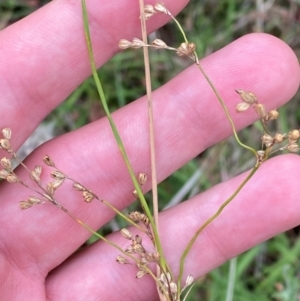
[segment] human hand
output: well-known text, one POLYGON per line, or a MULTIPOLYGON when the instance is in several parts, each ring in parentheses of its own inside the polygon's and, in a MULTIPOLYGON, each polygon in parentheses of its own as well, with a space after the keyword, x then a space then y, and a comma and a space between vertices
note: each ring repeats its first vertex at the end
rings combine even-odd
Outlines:
MULTIPOLYGON (((1 228, 0 260, 1 264, 0 293, 2 300, 145 300, 154 300, 156 293, 155 285, 149 277, 135 280, 136 267, 116 264, 115 259, 119 252, 101 241, 72 255, 91 234, 56 207, 48 203, 23 211, 19 209, 18 202, 28 197, 28 190, 2 181, 0 222, 1 228)), ((18 148, 47 114, 70 94, 91 73, 84 36, 80 1, 54 1, 28 17, 0 32, 1 108, 0 128, 11 127, 13 134, 12 142, 14 149, 18 148)), ((266 161, 233 202, 199 237, 187 259, 185 271, 197 278, 230 258, 275 235, 300 223, 300 205, 298 201, 298 184, 300 161, 297 155, 285 155, 266 161)), ((231 129, 223 111, 210 88, 196 67, 191 66, 153 94, 155 120, 158 174, 160 181, 208 147, 231 135, 231 129)), ((289 47, 274 37, 262 34, 253 34, 244 37, 202 60, 202 64, 222 95, 238 129, 245 127, 257 118, 256 113, 236 114, 235 107, 238 100, 233 89, 240 88, 252 90, 268 110, 280 106, 292 97, 299 85, 299 68, 297 59, 289 47)), ((125 208, 133 201, 132 184, 106 119, 102 119, 78 130, 52 140, 39 148, 25 161, 31 169, 48 153, 60 168, 119 209, 125 208)), ((180 256, 198 227, 216 211, 222 202, 233 193, 246 175, 240 175, 207 191, 184 203, 160 214, 160 230, 165 253, 176 274, 180 256)), ((97 65, 100 66, 118 51, 117 46, 119 39, 139 36, 138 6, 135 1, 106 2, 100 5, 97 1, 87 1, 92 37, 97 65)), ((141 98, 113 114, 135 171, 150 173, 148 142, 148 125, 145 99, 141 98)), ((94 229, 98 229, 113 217, 113 213, 99 202, 83 203, 74 190, 59 191, 59 198, 67 209, 94 229)), ((175 14, 185 5, 187 1, 165 1, 168 8, 175 14)), ((158 15, 147 23, 151 30, 161 26, 168 18, 158 15)), ((109 238, 124 247, 128 244, 119 233, 113 233, 109 238)), ((29 177, 23 169, 17 173, 23 180, 29 177)), ((7 154, 1 149, 1 158, 7 154)))

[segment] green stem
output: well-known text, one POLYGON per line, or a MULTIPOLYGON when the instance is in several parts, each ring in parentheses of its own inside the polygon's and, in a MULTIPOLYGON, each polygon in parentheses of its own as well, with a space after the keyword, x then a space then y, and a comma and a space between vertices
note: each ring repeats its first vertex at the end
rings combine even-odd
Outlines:
POLYGON ((245 185, 251 178, 258 169, 260 165, 256 165, 251 171, 250 173, 243 181, 239 186, 235 192, 222 204, 216 212, 216 213, 206 220, 206 221, 196 232, 186 248, 183 253, 180 260, 180 268, 178 280, 177 286, 178 284, 178 291, 180 291, 180 289, 184 268, 184 264, 188 253, 201 232, 214 220, 218 217, 226 206, 232 201, 245 185))
POLYGON ((129 173, 132 181, 137 192, 142 206, 144 208, 145 212, 149 219, 152 228, 154 239, 157 249, 160 254, 163 254, 161 244, 158 233, 156 230, 155 223, 147 203, 142 191, 131 166, 130 162, 119 134, 108 107, 103 89, 100 80, 98 76, 94 58, 90 35, 89 27, 88 18, 85 0, 82 0, 82 5, 84 24, 85 33, 89 56, 93 75, 96 85, 101 101, 109 122, 117 143, 120 151, 129 173))

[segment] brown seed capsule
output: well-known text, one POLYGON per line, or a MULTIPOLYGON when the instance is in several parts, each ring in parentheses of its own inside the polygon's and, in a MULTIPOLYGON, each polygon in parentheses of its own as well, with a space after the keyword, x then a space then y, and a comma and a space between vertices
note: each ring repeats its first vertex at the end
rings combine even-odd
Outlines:
POLYGON ((146 183, 147 179, 147 175, 144 173, 140 173, 138 176, 138 181, 141 186, 142 186, 146 183))
POLYGON ((235 91, 238 93, 243 101, 251 105, 255 103, 257 103, 257 99, 255 95, 254 94, 254 93, 242 90, 243 89, 236 89, 235 91))
POLYGON ((29 208, 32 207, 32 204, 31 204, 26 201, 20 201, 19 205, 20 209, 24 210, 29 208))
POLYGON ((266 121, 272 120, 276 120, 278 118, 279 114, 277 110, 275 109, 273 110, 272 110, 267 114, 266 118, 269 119, 266 121))
POLYGON ((288 135, 288 138, 291 140, 296 142, 299 138, 300 136, 299 130, 293 129, 295 130, 290 131, 288 135))
POLYGON ((167 14, 171 14, 170 13, 164 5, 163 3, 157 3, 154 5, 154 9, 158 12, 163 13, 169 15, 167 14))
POLYGON ((2 148, 6 150, 10 150, 10 143, 8 139, 0 139, 0 148, 2 148))
POLYGON ((125 264, 129 263, 127 259, 120 255, 118 255, 116 259, 117 262, 121 264, 125 264))
POLYGON ((133 247, 134 251, 139 254, 144 253, 145 253, 145 250, 141 244, 135 244, 133 247))
POLYGON ((132 42, 132 46, 131 47, 135 49, 141 48, 142 47, 147 45, 141 40, 137 38, 133 38, 132 42))
POLYGON ((3 168, 10 171, 12 168, 11 160, 5 157, 1 159, 1 164, 3 168))
POLYGON ((265 114, 266 115, 264 106, 261 104, 257 104, 255 107, 255 111, 256 111, 260 118, 264 118, 265 114))
POLYGON ((284 141, 285 137, 286 136, 278 133, 276 133, 274 137, 274 143, 278 143, 278 144, 284 141))
POLYGON ((65 174, 64 174, 61 172, 57 170, 53 170, 52 172, 51 170, 51 176, 56 179, 64 179, 66 178, 65 174))
POLYGON ((151 44, 154 46, 162 48, 166 48, 167 46, 167 44, 163 41, 160 39, 155 39, 151 44))
POLYGON ((118 47, 121 49, 127 49, 131 47, 132 47, 132 43, 129 41, 125 39, 121 39, 118 44, 118 47))
POLYGON ((271 146, 272 144, 273 146, 273 137, 267 134, 264 134, 261 138, 263 144, 267 147, 271 146))
POLYGON ((55 164, 53 160, 47 155, 46 154, 43 158, 44 163, 49 166, 54 167, 55 167, 55 164))
POLYGON ((40 177, 39 173, 38 173, 34 170, 35 171, 31 171, 29 175, 31 179, 37 183, 41 182, 40 181, 40 177))
POLYGON ((129 232, 130 231, 125 228, 124 227, 121 231, 122 236, 127 239, 131 240, 132 236, 133 235, 129 232))
POLYGON ((14 174, 9 174, 6 179, 8 181, 6 182, 13 183, 19 183, 20 181, 18 177, 14 174))
POLYGON ((74 182, 73 185, 74 188, 79 191, 84 191, 87 189, 85 187, 80 184, 76 182, 74 182))
POLYGON ((245 102, 241 102, 243 103, 239 103, 236 107, 236 109, 238 112, 242 112, 247 110, 250 106, 251 105, 245 102))
POLYGON ((156 12, 153 6, 149 4, 146 4, 144 7, 144 13, 147 13, 152 14, 156 13, 156 12))
POLYGON ((55 190, 59 187, 64 183, 64 179, 57 179, 51 182, 52 186, 55 190))
POLYGON ((34 196, 30 196, 28 199, 28 203, 33 204, 31 205, 39 204, 43 203, 40 199, 34 196))
POLYGON ((83 191, 83 195, 85 202, 89 203, 94 199, 94 195, 89 191, 83 191))
POLYGON ((11 135, 12 133, 10 128, 4 128, 3 127, 2 132, 4 138, 9 140, 11 137, 11 135))
POLYGON ((147 275, 147 272, 143 271, 138 271, 136 275, 137 280, 138 279, 142 278, 146 273, 147 275))
POLYGON ((193 43, 187 43, 185 42, 181 44, 180 47, 177 48, 177 55, 182 56, 184 55, 189 56, 193 55, 194 50, 195 52, 196 45, 193 43))
POLYGON ((50 196, 53 196, 55 192, 55 190, 52 184, 52 182, 49 182, 47 185, 46 189, 50 196))

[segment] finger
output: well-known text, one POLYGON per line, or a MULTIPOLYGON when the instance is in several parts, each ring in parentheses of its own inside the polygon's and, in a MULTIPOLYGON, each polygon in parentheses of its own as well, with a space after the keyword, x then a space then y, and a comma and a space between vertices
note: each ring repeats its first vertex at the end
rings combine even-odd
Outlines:
MULTIPOLYGON (((298 184, 300 161, 299 157, 294 155, 286 155, 277 157, 266 162, 262 166, 232 202, 225 209, 218 218, 214 221, 200 234, 187 258, 185 268, 184 279, 190 274, 197 278, 235 256, 273 236, 299 224, 300 220, 300 207, 298 195, 298 184)), ((102 241, 89 247, 72 257, 51 273, 46 282, 48 300, 58 300, 58 296, 63 300, 85 300, 93 293, 95 299, 99 298, 107 300, 119 300, 125 296, 127 300, 138 301, 154 300, 157 294, 152 280, 149 275, 141 279, 134 279, 138 269, 133 265, 120 265, 115 262, 115 257, 121 253, 102 241)), ((179 261, 182 253, 196 231, 205 221, 217 211, 220 206, 238 187, 248 173, 244 174, 218 185, 187 202, 160 214, 160 229, 164 250, 175 275, 178 275, 179 261)), ((120 233, 116 233, 108 237, 124 248, 131 244, 122 237, 120 233)), ((133 229, 132 234, 138 233, 137 229, 133 229)), ((154 251, 149 245, 147 251, 154 251)))
MULTIPOLYGON (((0 128, 11 126, 14 132, 18 132, 15 142, 18 147, 46 116, 92 73, 88 57, 83 27, 81 1, 65 1, 52 2, 29 16, 0 32, 1 53, 0 58, 0 71, 1 75, 0 84, 1 96, 0 111, 6 113, 1 115, 0 128)), ((119 39, 137 37, 141 35, 139 15, 139 7, 136 1, 131 0, 121 1, 110 1, 100 5, 98 0, 87 1, 93 46, 95 51, 95 58, 98 68, 102 65, 118 51, 117 47, 119 39)), ((148 24, 149 31, 157 29, 169 20, 164 14, 157 14, 148 24)), ((182 9, 187 2, 186 0, 178 1, 165 1, 171 11, 176 14, 182 9)))
MULTIPOLYGON (((208 85, 195 67, 191 67, 177 77, 154 94, 154 103, 157 150, 158 178, 163 179, 207 147, 214 143, 223 139, 232 132, 222 109, 208 85)), ((297 89, 299 82, 299 68, 297 60, 291 50, 278 39, 267 35, 248 35, 204 60, 203 65, 221 93, 239 129, 258 118, 253 111, 239 116, 235 111, 235 105, 239 101, 233 89, 242 87, 254 91, 267 108, 278 107, 289 99, 297 89)), ((68 174, 97 193, 101 199, 107 200, 119 208, 124 208, 133 200, 132 193, 133 187, 109 127, 107 120, 104 119, 48 143, 36 151, 27 162, 32 169, 45 153, 51 154, 57 165, 68 174)), ((45 271, 50 270, 62 261, 88 237, 89 233, 73 222, 70 218, 53 206, 49 205, 37 206, 25 212, 20 212, 13 200, 27 199, 28 192, 22 190, 12 191, 10 186, 3 186, 3 216, 2 221, 5 226, 8 222, 12 227, 6 231, 8 239, 10 232, 20 225, 19 239, 23 239, 45 271), (51 250, 52 258, 45 260, 45 253, 51 250), (37 236, 43 242, 43 246, 36 241, 37 236), (43 227, 35 227, 43 220, 43 227)), ((148 125, 145 100, 141 99, 117 112, 114 117, 119 128, 135 172, 150 172, 148 144, 148 125)), ((113 216, 112 212, 96 202, 89 204, 80 201, 80 196, 69 187, 59 192, 59 198, 68 209, 95 229, 104 224, 113 216)), ((16 261, 20 260, 17 249, 13 252, 17 256, 16 261)), ((24 177, 24 173, 19 174, 24 177)))

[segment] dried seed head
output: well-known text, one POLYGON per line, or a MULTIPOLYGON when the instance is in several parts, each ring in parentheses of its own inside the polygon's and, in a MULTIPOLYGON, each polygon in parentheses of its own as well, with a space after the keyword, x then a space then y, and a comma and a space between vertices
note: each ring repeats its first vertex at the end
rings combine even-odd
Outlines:
POLYGON ((255 103, 257 103, 257 99, 255 95, 254 94, 254 93, 242 90, 243 89, 236 89, 235 91, 238 93, 243 101, 251 105, 255 103))
POLYGON ((132 246, 128 246, 125 250, 126 253, 131 254, 135 253, 135 252, 132 246))
POLYGON ((153 6, 149 4, 146 4, 144 7, 144 14, 145 20, 147 20, 151 18, 156 12, 153 6))
POLYGON ((50 181, 47 185, 46 189, 50 196, 53 196, 55 191, 55 190, 51 182, 50 181))
POLYGON ((89 203, 94 199, 94 195, 89 191, 85 190, 84 192, 83 190, 83 195, 85 202, 89 203))
POLYGON ((236 107, 236 109, 238 112, 242 112, 247 110, 250 106, 251 105, 245 102, 241 102, 243 103, 239 103, 236 107))
POLYGON ((255 107, 255 111, 256 111, 260 118, 264 118, 266 115, 264 105, 261 104, 257 104, 255 107))
POLYGON ((157 3, 154 5, 154 9, 158 12, 163 13, 169 15, 170 13, 167 9, 163 3, 157 3))
POLYGON ((2 169, 4 170, 0 170, 0 179, 6 179, 10 174, 10 172, 7 172, 9 171, 2 169))
POLYGON ((133 235, 129 232, 130 231, 125 228, 124 227, 121 231, 122 236, 127 239, 131 240, 132 236, 133 235))
POLYGON ((137 272, 136 277, 138 279, 142 278, 143 276, 147 274, 147 272, 145 271, 141 271, 141 270, 137 272))
POLYGON ((66 178, 65 174, 64 174, 61 172, 57 170, 53 170, 52 172, 51 170, 51 176, 56 179, 64 179, 66 178))
POLYGON ((148 262, 159 262, 160 256, 158 252, 149 252, 145 254, 145 257, 148 262))
POLYGON ((54 167, 55 167, 55 164, 53 160, 47 155, 46 154, 43 158, 44 163, 49 166, 54 167))
POLYGON ((36 166, 35 166, 34 170, 37 175, 40 176, 41 176, 42 171, 42 167, 38 165, 36 166))
POLYGON ((29 175, 31 179, 37 183, 41 182, 40 181, 40 174, 34 170, 32 171, 31 171, 29 175))
POLYGON ((121 264, 128 264, 129 262, 127 259, 120 255, 118 255, 116 259, 117 262, 121 264))
POLYGON ((295 142, 299 139, 300 135, 300 134, 299 130, 295 129, 291 131, 290 131, 288 135, 289 140, 295 142))
POLYGON ((3 127, 2 132, 4 138, 9 140, 11 137, 11 135, 12 133, 10 128, 4 128, 3 127))
POLYGON ((44 202, 43 201, 39 199, 40 198, 34 196, 30 196, 28 199, 28 203, 30 203, 32 205, 40 204, 44 202))
POLYGON ((121 39, 118 44, 118 47, 121 49, 127 49, 132 47, 132 43, 129 41, 125 39, 121 39))
POLYGON ((141 221, 142 217, 143 214, 137 211, 132 211, 134 212, 130 212, 128 215, 130 219, 136 222, 139 221, 141 221))
POLYGON ((192 275, 188 275, 186 280, 185 285, 188 286, 192 284, 194 279, 193 279, 192 275))
POLYGON ((1 164, 4 169, 11 171, 12 167, 11 160, 5 157, 1 159, 1 164))
POLYGON ((170 287, 171 293, 176 294, 177 292, 177 286, 175 282, 171 282, 170 285, 170 287))
POLYGON ((284 141, 285 137, 286 136, 278 133, 276 133, 274 137, 274 143, 278 143, 278 144, 284 141))
POLYGON ((10 144, 9 140, 7 139, 0 139, 0 148, 2 148, 6 150, 10 150, 11 145, 10 144))
POLYGON ((134 242, 134 243, 141 244, 142 242, 142 237, 139 235, 135 235, 134 242))
POLYGON ((185 42, 181 44, 180 47, 177 48, 177 52, 176 53, 180 56, 186 55, 187 56, 192 56, 196 48, 196 45, 193 43, 185 43, 185 42))
POLYGON ((144 173, 140 173, 138 176, 138 181, 141 186, 142 186, 146 183, 147 177, 148 176, 144 173))
POLYGON ((279 114, 279 112, 275 109, 273 110, 272 110, 264 117, 264 121, 267 122, 270 120, 276 120, 278 118, 279 114))
POLYGON ((33 206, 32 204, 31 204, 27 201, 20 201, 19 205, 20 209, 24 210, 29 208, 33 206))
POLYGON ((9 174, 6 178, 7 182, 12 183, 19 183, 20 181, 20 179, 14 174, 13 173, 9 174))
POLYGON ((300 150, 299 146, 295 143, 291 143, 293 144, 286 145, 288 146, 286 147, 288 151, 293 152, 291 153, 295 153, 299 151, 300 150))
POLYGON ((133 244, 133 249, 136 253, 140 254, 145 253, 145 249, 144 248, 141 244, 135 244, 134 246, 133 244))
POLYGON ((80 184, 76 182, 73 183, 73 188, 74 188, 79 191, 84 191, 87 189, 85 187, 80 184))
POLYGON ((163 40, 159 39, 155 39, 151 44, 154 46, 161 48, 166 48, 167 46, 167 45, 163 40))
POLYGON ((52 186, 54 189, 55 190, 59 187, 64 183, 64 179, 58 179, 54 180, 52 183, 51 181, 52 186))
POLYGON ((146 46, 146 44, 141 40, 137 38, 133 38, 131 47, 135 49, 136 49, 146 46))
POLYGON ((264 134, 261 138, 263 144, 267 147, 269 147, 273 145, 273 137, 267 134, 264 134))

